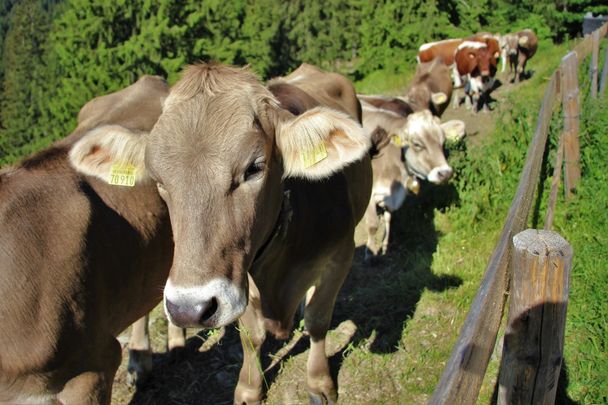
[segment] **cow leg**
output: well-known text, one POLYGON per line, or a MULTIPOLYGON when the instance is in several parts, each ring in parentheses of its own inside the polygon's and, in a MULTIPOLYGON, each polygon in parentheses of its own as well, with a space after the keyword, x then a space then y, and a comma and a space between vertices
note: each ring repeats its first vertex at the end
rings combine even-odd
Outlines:
POLYGON ((373 256, 377 255, 378 249, 375 238, 378 228, 378 217, 376 211, 376 205, 372 198, 369 203, 365 213, 366 228, 367 234, 367 239, 365 255, 365 260, 369 260, 373 256))
POLYGON ((263 322, 264 318, 261 311, 260 293, 250 275, 248 275, 249 283, 249 301, 246 310, 239 320, 239 332, 243 350, 243 364, 239 374, 239 379, 235 390, 234 403, 238 405, 246 404, 248 405, 261 403, 262 397, 263 372, 261 367, 260 352, 266 337, 266 331, 263 322))
POLYGON ((391 215, 393 214, 388 210, 389 209, 385 210, 383 214, 384 230, 384 234, 382 242, 382 247, 381 252, 384 256, 386 254, 389 242, 390 230, 391 215))
POLYGON ((334 404, 337 400, 337 392, 332 378, 330 374, 329 365, 325 349, 326 334, 330 324, 336 297, 339 290, 350 269, 354 252, 354 242, 350 239, 348 247, 331 258, 312 293, 308 295, 305 313, 305 325, 310 335, 311 345, 307 363, 307 380, 310 402, 314 404, 334 404))
POLYGON ((127 385, 132 386, 143 382, 152 370, 152 357, 149 333, 148 327, 149 315, 147 314, 136 321, 132 326, 130 338, 128 346, 129 350, 129 355, 127 379, 127 385))
POLYGON ((168 335, 167 346, 168 350, 172 350, 177 348, 181 348, 185 347, 185 329, 179 327, 175 325, 168 321, 168 335))
POLYGON ((86 371, 69 380, 57 397, 60 403, 64 405, 73 405, 104 404, 109 405, 111 400, 111 393, 114 376, 120 363, 121 355, 121 347, 119 342, 115 338, 111 338, 105 350, 101 349, 87 358, 93 358, 101 359, 102 364, 95 364, 91 367, 96 371, 86 371))
POLYGON ((460 103, 460 89, 458 88, 454 88, 453 90, 453 94, 452 107, 455 109, 459 107, 460 103))

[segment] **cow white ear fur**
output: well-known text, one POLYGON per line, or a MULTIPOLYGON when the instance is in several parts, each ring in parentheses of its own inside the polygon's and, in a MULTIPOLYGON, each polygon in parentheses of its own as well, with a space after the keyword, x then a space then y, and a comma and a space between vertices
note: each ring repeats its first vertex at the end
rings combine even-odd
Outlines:
POLYGON ((460 120, 451 120, 441 124, 441 126, 444 132, 446 139, 450 141, 459 141, 464 137, 465 133, 465 123, 460 120))
POLYGON ((436 93, 432 93, 431 97, 431 101, 432 101, 434 105, 440 105, 444 104, 447 100, 447 95, 443 92, 438 92, 436 93))
POLYGON ((137 182, 147 178, 144 162, 145 138, 142 134, 136 134, 121 126, 115 125, 106 125, 94 129, 88 132, 74 144, 69 153, 69 161, 78 172, 99 178, 104 181, 109 181, 111 167, 116 164, 123 166, 129 165, 135 168, 135 178, 137 182))
POLYGON ((360 124, 345 114, 328 108, 318 107, 290 119, 281 121, 278 125, 276 136, 277 145, 283 157, 284 177, 301 177, 311 179, 320 179, 328 177, 333 173, 341 170, 349 164, 360 159, 368 152, 371 143, 360 124))

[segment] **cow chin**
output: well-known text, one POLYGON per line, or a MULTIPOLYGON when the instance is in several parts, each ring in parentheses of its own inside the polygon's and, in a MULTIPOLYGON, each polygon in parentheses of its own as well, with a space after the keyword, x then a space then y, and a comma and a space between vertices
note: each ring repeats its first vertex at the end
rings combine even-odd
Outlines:
POLYGON ((217 278, 201 286, 175 286, 169 278, 166 284, 164 292, 164 310, 171 323, 180 327, 215 328, 230 324, 241 316, 247 307, 247 289, 242 289, 226 278, 217 278))

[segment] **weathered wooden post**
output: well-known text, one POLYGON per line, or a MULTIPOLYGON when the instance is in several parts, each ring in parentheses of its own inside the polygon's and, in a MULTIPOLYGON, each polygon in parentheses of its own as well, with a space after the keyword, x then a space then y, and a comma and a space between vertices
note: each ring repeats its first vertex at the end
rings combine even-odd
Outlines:
POLYGON ((591 97, 595 99, 597 96, 598 82, 599 60, 599 52, 600 34, 600 30, 598 29, 593 32, 592 37, 592 54, 590 66, 591 90, 591 97))
POLYGON ((605 50, 605 56, 604 61, 601 78, 600 81, 600 97, 605 97, 606 82, 608 79, 608 47, 606 47, 605 50))
POLYGON ((512 279, 508 320, 500 369, 498 400, 498 404, 554 404, 563 353, 564 335, 569 286, 569 276, 572 264, 572 247, 557 233, 552 231, 528 229, 516 235, 513 239, 512 262, 512 279))
POLYGON ((560 71, 561 71, 561 78, 564 118, 564 149, 565 171, 564 181, 566 197, 571 198, 574 189, 580 180, 580 153, 579 138, 580 116, 580 99, 578 81, 578 59, 575 52, 570 52, 562 59, 560 71))
POLYGON ((561 178, 561 174, 563 165, 563 149, 564 151, 563 142, 566 134, 562 134, 559 139, 558 144, 554 169, 552 177, 550 193, 548 202, 544 226, 544 230, 551 230, 554 216, 554 212, 557 200, 558 191, 561 178))

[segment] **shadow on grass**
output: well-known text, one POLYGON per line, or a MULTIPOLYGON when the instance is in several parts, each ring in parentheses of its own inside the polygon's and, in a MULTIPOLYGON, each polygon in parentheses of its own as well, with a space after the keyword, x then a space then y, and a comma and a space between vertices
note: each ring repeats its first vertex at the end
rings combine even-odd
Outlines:
POLYGON ((425 184, 422 191, 418 197, 407 198, 402 208, 393 215, 391 229, 391 242, 386 256, 380 258, 374 266, 368 266, 363 262, 364 247, 357 248, 353 267, 338 297, 334 312, 332 327, 347 319, 353 320, 358 329, 353 341, 355 345, 375 334, 369 349, 375 353, 390 353, 396 350, 407 322, 413 315, 422 293, 425 289, 441 291, 461 285, 462 281, 459 277, 446 275, 437 276, 431 271, 432 260, 438 244, 439 234, 434 225, 435 208, 442 209, 454 203, 458 198, 456 189, 451 185, 438 187, 425 184))
MULTIPOLYGON (((396 350, 408 319, 412 317, 422 293, 426 289, 441 291, 459 286, 463 280, 454 276, 437 276, 431 271, 432 258, 437 246, 439 234, 434 225, 434 210, 445 208, 459 199, 454 186, 437 187, 424 185, 420 196, 407 199, 403 207, 394 215, 391 230, 391 243, 388 254, 371 267, 364 260, 363 247, 357 248, 352 269, 337 299, 331 329, 346 321, 352 321, 357 328, 349 342, 342 342, 329 358, 332 376, 336 380, 349 343, 370 342, 370 351, 378 353, 390 353, 396 350)), ((129 404, 232 404, 234 391, 242 361, 242 351, 238 333, 233 326, 229 326, 220 341, 204 352, 198 352, 204 340, 205 331, 189 339, 185 348, 171 353, 157 353, 153 355, 154 368, 148 380, 139 386, 129 404)), ((276 340, 269 336, 262 350, 262 369, 267 369, 273 359, 268 354, 274 354, 285 346, 285 342, 276 340)), ((309 347, 309 337, 302 336, 284 353, 281 362, 305 352, 309 347)), ((265 374, 266 385, 271 387, 280 369, 278 365, 269 369, 265 374)), ((299 384, 304 384, 305 373, 296 379, 299 384)))

